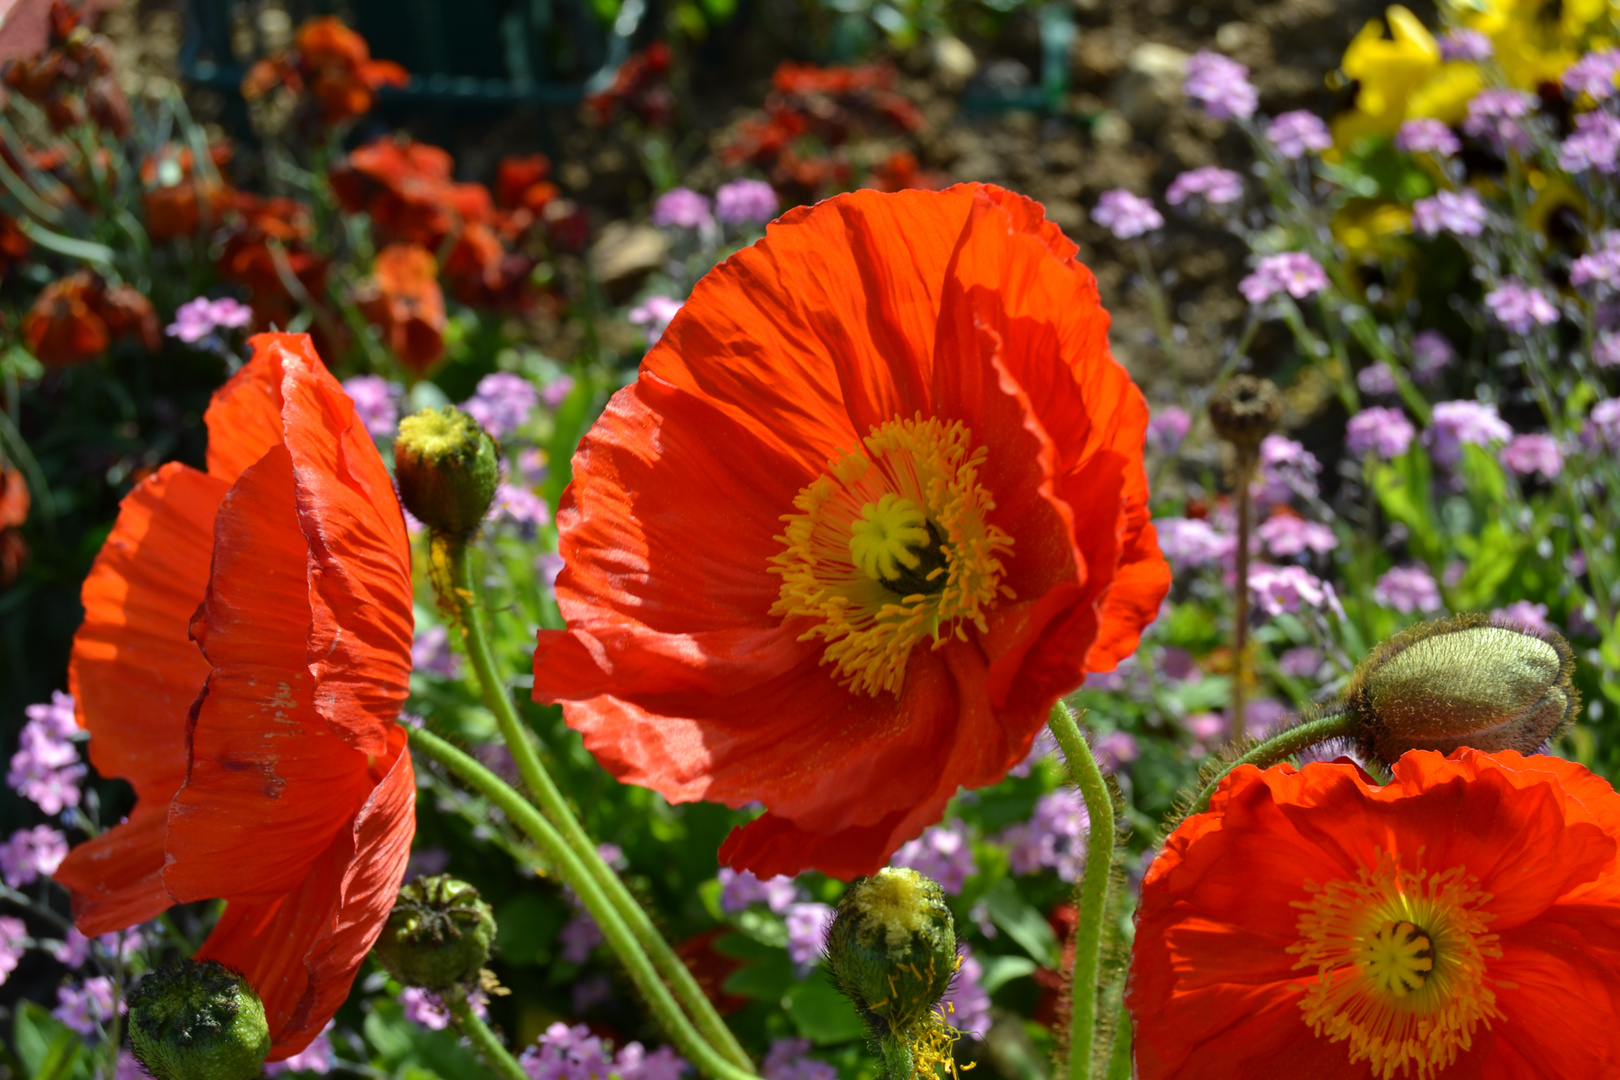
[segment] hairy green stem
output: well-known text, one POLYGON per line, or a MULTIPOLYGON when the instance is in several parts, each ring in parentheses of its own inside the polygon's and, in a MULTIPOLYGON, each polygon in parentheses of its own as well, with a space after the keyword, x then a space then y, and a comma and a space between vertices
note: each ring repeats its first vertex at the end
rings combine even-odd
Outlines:
POLYGON ((1049 718, 1049 726, 1064 755, 1087 808, 1090 822, 1084 875, 1080 887, 1072 982, 1068 1080, 1090 1080, 1097 1015, 1099 968, 1115 838, 1114 804, 1095 759, 1069 708, 1059 700, 1049 718))
POLYGON ((752 1063, 699 984, 616 874, 602 858, 543 765, 513 703, 487 637, 466 540, 440 535, 433 537, 433 582, 462 630, 468 655, 480 681, 487 706, 491 709, 525 786, 589 875, 609 899, 706 1040, 731 1064, 744 1071, 752 1071, 752 1063))
POLYGON ((591 915, 648 1004, 656 1021, 668 1032, 677 1049, 703 1073, 718 1080, 757 1080, 750 1070, 741 1069, 722 1057, 699 1033, 670 992, 613 903, 559 833, 527 800, 479 762, 425 728, 412 728, 409 733, 412 749, 442 764, 470 788, 494 802, 554 863, 561 878, 573 888, 587 912, 591 915))
POLYGON ((484 1021, 470 1007, 463 992, 457 989, 441 996, 451 1014, 457 1029, 470 1040, 478 1054, 493 1071, 504 1080, 528 1080, 527 1074, 502 1044, 484 1021))
POLYGON ((1190 808, 1187 816, 1203 812, 1207 807, 1220 782, 1237 767, 1250 764, 1265 768, 1311 746, 1330 739, 1350 735, 1355 731, 1356 721, 1352 714, 1345 712, 1325 715, 1290 728, 1257 745, 1230 763, 1208 782, 1190 808))

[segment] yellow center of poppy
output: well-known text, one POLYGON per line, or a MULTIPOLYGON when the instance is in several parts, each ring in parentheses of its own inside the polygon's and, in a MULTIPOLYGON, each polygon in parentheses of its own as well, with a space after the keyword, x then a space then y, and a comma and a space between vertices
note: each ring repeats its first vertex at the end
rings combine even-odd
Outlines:
POLYGON ((1348 1044, 1351 1063, 1368 1060, 1373 1077, 1388 1080, 1398 1074, 1422 1080, 1437 1076, 1471 1046, 1475 1029, 1503 1016, 1488 981, 1487 961, 1501 956, 1496 935, 1485 932, 1491 915, 1483 909, 1490 899, 1461 866, 1441 873, 1402 869, 1397 858, 1381 853, 1376 868, 1362 868, 1356 881, 1338 880, 1321 887, 1306 885, 1313 898, 1294 904, 1303 910, 1297 926, 1299 941, 1288 950, 1300 956, 1295 969, 1316 969, 1316 978, 1305 984, 1300 1008, 1317 1035, 1348 1044))
POLYGON ((795 496, 795 513, 785 515, 784 551, 773 557, 772 571, 783 578, 772 615, 810 620, 799 640, 825 640, 823 662, 833 664, 841 684, 868 694, 901 691, 910 650, 926 637, 937 648, 952 636, 965 639, 967 623, 987 633, 985 614, 999 598, 1013 595, 1001 582, 1012 538, 987 520, 995 502, 978 478, 988 451, 975 446, 964 424, 920 417, 884 422, 795 496))

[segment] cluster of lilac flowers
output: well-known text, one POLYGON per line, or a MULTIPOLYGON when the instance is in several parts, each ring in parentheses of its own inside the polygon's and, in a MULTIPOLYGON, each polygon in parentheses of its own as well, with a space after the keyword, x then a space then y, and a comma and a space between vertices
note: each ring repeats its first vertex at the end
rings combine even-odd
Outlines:
POLYGON ((1402 411, 1396 408, 1378 406, 1366 409, 1353 416, 1347 424, 1346 447, 1351 454, 1360 457, 1371 453, 1384 460, 1390 460, 1405 454, 1416 434, 1414 427, 1402 411))
POLYGON ((715 215, 722 223, 765 225, 776 216, 780 204, 777 194, 770 184, 763 181, 743 178, 722 185, 716 190, 715 203, 715 215))
POLYGON ((983 1037, 989 1030, 991 1021, 989 993, 982 986, 983 968, 969 949, 962 947, 960 951, 960 963, 950 987, 941 1000, 945 1021, 958 1030, 983 1037))
POLYGON ((13 916, 0 915, 0 985, 4 985, 11 972, 16 970, 26 949, 28 941, 28 932, 25 922, 13 916))
POLYGON ((784 913, 787 933, 787 952, 801 976, 806 975, 819 961, 824 951, 827 931, 836 913, 831 906, 817 902, 804 902, 791 904, 784 913))
POLYGON ((1311 255, 1303 252, 1287 252, 1262 257, 1255 270, 1240 281, 1239 289, 1250 303, 1259 304, 1285 292, 1296 300, 1307 298, 1326 289, 1330 283, 1325 271, 1311 255))
POLYGON ((1229 535, 1222 533, 1207 521, 1200 519, 1177 518, 1156 519, 1155 524, 1162 552, 1175 570, 1181 571, 1214 563, 1235 551, 1235 540, 1229 535))
POLYGON ((1150 419, 1146 433, 1146 446, 1159 454, 1170 454, 1179 448, 1191 429, 1192 420, 1187 411, 1177 406, 1172 405, 1155 410, 1150 419))
MULTIPOLYGON (((57 992, 58 1005, 51 1010, 53 1016, 65 1026, 86 1038, 93 1037, 101 1026, 112 1018, 115 993, 113 980, 106 976, 95 976, 76 984, 70 983, 59 988, 57 992)), ((120 1000, 120 1011, 127 1006, 120 1000)))
POLYGON ((1559 146, 1558 157, 1559 166, 1572 173, 1580 173, 1590 169, 1605 174, 1614 174, 1620 167, 1620 119, 1606 112, 1591 112, 1576 116, 1573 131, 1559 146))
POLYGON ((1620 50, 1612 48, 1588 53, 1565 69, 1561 77, 1562 86, 1572 96, 1584 94, 1596 101, 1602 102, 1616 93, 1616 79, 1620 74, 1620 50))
POLYGON ((377 375, 362 375, 345 380, 342 385, 354 403, 357 416, 368 432, 375 438, 391 437, 396 431, 399 419, 399 404, 403 394, 403 387, 377 375))
POLYGON ((1462 144, 1450 127, 1440 120, 1429 118, 1418 118, 1404 121, 1396 133, 1395 148, 1410 153, 1424 153, 1447 157, 1457 153, 1462 149, 1462 144))
POLYGON ((1092 216, 1097 223, 1105 227, 1119 240, 1131 239, 1161 228, 1165 220, 1150 200, 1138 196, 1124 189, 1115 189, 1102 193, 1092 216))
POLYGON ((1456 350, 1442 334, 1433 330, 1423 330, 1414 335, 1412 342, 1413 366, 1413 377, 1416 382, 1426 385, 1435 379, 1456 360, 1456 350))
POLYGON ((1259 564, 1250 567, 1248 584, 1252 600, 1259 610, 1272 617, 1300 612, 1302 606, 1315 609, 1326 606, 1342 616, 1342 611, 1332 586, 1313 575, 1302 566, 1292 564, 1279 566, 1259 564))
POLYGON ((1424 434, 1434 461, 1448 468, 1455 467, 1461 458, 1463 445, 1487 446, 1509 440, 1513 434, 1511 427, 1499 417, 1496 405, 1468 400, 1456 400, 1436 404, 1432 412, 1430 428, 1424 434))
POLYGON ((53 874, 67 855, 69 850, 66 838, 62 832, 49 826, 41 825, 33 828, 18 830, 4 844, 0 844, 0 878, 8 888, 18 889, 53 874))
POLYGON ((1316 478, 1323 470, 1320 461, 1299 442, 1274 432, 1262 440, 1259 449, 1259 481, 1255 491, 1256 498, 1263 504, 1281 504, 1296 496, 1309 500, 1317 497, 1318 489, 1316 478))
POLYGON ((1031 874, 1046 870, 1054 870, 1060 879, 1071 883, 1079 880, 1084 870, 1086 839, 1089 834, 1089 815, 1078 789, 1061 788, 1041 796, 1030 819, 1026 822, 1010 827, 1001 834, 1000 840, 1008 849, 1010 867, 1015 874, 1031 874))
POLYGON ((1293 160, 1302 158, 1309 153, 1318 153, 1332 146, 1332 137, 1325 123, 1313 113, 1305 110, 1293 110, 1277 115, 1267 126, 1266 137, 1283 158, 1293 160))
POLYGON ((717 877, 721 885, 720 909, 727 914, 736 914, 755 904, 763 903, 774 913, 781 914, 796 902, 798 895, 794 880, 783 875, 761 880, 750 871, 736 871, 728 867, 722 867, 717 877))
POLYGON ((838 1080, 838 1069, 828 1062, 808 1056, 812 1045, 809 1039, 780 1039, 774 1041, 761 1064, 761 1074, 764 1080, 838 1080))
POLYGON ((1329 552, 1338 546, 1338 539, 1332 529, 1322 523, 1310 521, 1292 512, 1279 512, 1272 515, 1256 529, 1256 533, 1268 552, 1276 558, 1289 558, 1310 553, 1321 554, 1329 552))
POLYGON ((1166 189, 1165 199, 1169 205, 1178 206, 1194 198, 1201 198, 1211 205, 1225 205, 1239 201, 1243 196, 1243 180, 1236 172, 1216 166, 1203 166, 1179 174, 1166 189))
POLYGON ((330 1073, 336 1064, 336 1055, 329 1035, 335 1023, 329 1021, 320 1034, 303 1050, 278 1062, 268 1063, 265 1067, 266 1075, 273 1076, 289 1072, 309 1072, 321 1075, 330 1073))
POLYGON ((1488 213, 1478 194, 1471 187, 1459 191, 1440 191, 1432 197, 1417 200, 1413 207, 1412 218, 1413 225, 1422 235, 1433 236, 1445 232, 1468 237, 1478 236, 1484 231, 1488 213))
POLYGON ((550 524, 552 518, 550 504, 528 487, 503 481, 498 485, 488 513, 489 520, 497 522, 510 522, 518 526, 525 536, 532 537, 536 529, 550 524))
POLYGON ((1530 96, 1520 91, 1501 89, 1486 89, 1478 92, 1469 102, 1463 128, 1465 133, 1485 140, 1500 153, 1510 149, 1523 152, 1530 148, 1531 141, 1520 122, 1531 113, 1532 103, 1530 96))
POLYGON ((246 327, 252 320, 252 311, 248 306, 231 298, 212 300, 205 297, 198 297, 179 306, 175 313, 175 321, 165 329, 168 335, 188 344, 197 344, 225 330, 246 327))
POLYGON ((1183 91, 1188 98, 1198 103, 1210 117, 1218 120, 1245 119, 1253 115, 1258 106, 1258 91, 1248 79, 1249 70, 1246 66, 1220 54, 1201 49, 1188 59, 1183 91))
POLYGON ((892 866, 909 868, 936 881, 947 895, 957 895, 961 893, 966 881, 978 871, 967 830, 959 821, 930 827, 919 837, 904 844, 891 859, 892 866))
POLYGON ((1598 236, 1592 249, 1572 262, 1570 272, 1570 283, 1577 287, 1596 285, 1600 290, 1612 290, 1620 286, 1620 232, 1606 230, 1598 236))
POLYGON ((1393 567, 1380 576, 1374 587, 1373 599, 1380 604, 1405 615, 1421 612, 1426 613, 1442 610, 1443 603, 1437 582, 1427 569, 1419 565, 1393 567))
MULTIPOLYGON (((421 987, 405 987, 400 994, 399 1000, 404 1018, 428 1030, 444 1030, 451 1022, 451 1013, 449 1008, 438 994, 421 987)), ((467 999, 471 1011, 480 1018, 487 1017, 487 996, 482 990, 475 990, 468 994, 467 999)))
POLYGON ((1479 63, 1489 60, 1494 51, 1491 41, 1485 34, 1471 29, 1459 28, 1442 36, 1438 43, 1443 60, 1479 63))
POLYGON ((495 372, 483 377, 478 383, 474 396, 462 404, 461 408, 470 415, 494 438, 502 440, 528 423, 539 403, 539 392, 529 380, 511 372, 495 372))
POLYGON ((87 773, 74 743, 80 735, 74 716, 74 698, 57 690, 50 702, 28 706, 25 711, 28 718, 19 735, 19 749, 12 755, 6 781, 8 786, 32 801, 46 814, 55 815, 80 804, 81 794, 79 785, 87 773))
POLYGON ((1559 310, 1542 291, 1519 281, 1510 279, 1485 295, 1485 303, 1498 322, 1511 332, 1522 335, 1529 333, 1538 326, 1549 326, 1558 322, 1559 310))
POLYGON ((1501 451, 1501 461, 1509 469, 1522 477, 1538 473, 1549 480, 1556 477, 1562 469, 1563 455, 1556 438, 1544 433, 1517 434, 1501 451))
POLYGON ((628 313, 628 320, 634 325, 641 326, 647 341, 648 348, 655 346, 672 320, 683 305, 683 302, 664 295, 655 295, 648 298, 628 313))
POLYGON ((714 224, 709 199, 701 194, 685 187, 677 187, 662 194, 655 200, 651 216, 652 223, 657 226, 696 229, 708 228, 714 224))
POLYGON ((418 630, 413 639, 412 650, 413 670, 455 681, 461 677, 462 669, 460 657, 450 649, 448 629, 442 625, 434 624, 418 630))

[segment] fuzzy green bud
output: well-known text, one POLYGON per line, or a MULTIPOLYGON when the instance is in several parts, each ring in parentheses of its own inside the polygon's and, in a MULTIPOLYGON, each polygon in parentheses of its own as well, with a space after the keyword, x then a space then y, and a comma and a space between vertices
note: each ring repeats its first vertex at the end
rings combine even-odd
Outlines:
POLYGON ((242 977, 216 961, 188 962, 152 973, 143 979, 130 996, 128 1018, 131 1048, 136 1058, 156 1080, 251 1080, 261 1075, 271 1042, 265 1011, 259 998, 242 977))
POLYGON ((480 526, 494 498, 498 482, 498 453, 496 443, 470 415, 452 406, 423 409, 401 421, 394 446, 396 474, 402 501, 411 513, 435 531, 462 537, 480 526))
POLYGON ((1358 667, 1343 702, 1356 721, 1358 742, 1366 755, 1389 764, 1412 748, 1447 753, 1464 745, 1486 752, 1512 749, 1529 755, 1565 729, 1579 708, 1579 694, 1572 685, 1573 656, 1565 640, 1554 632, 1537 633, 1511 622, 1480 615, 1466 615, 1417 625, 1383 643, 1358 667))
POLYGON ((871 877, 856 878, 842 897, 827 937, 828 964, 835 986, 853 1002, 863 1022, 880 1042, 890 1035, 903 1038, 930 1020, 934 1008, 948 988, 957 966, 957 945, 952 915, 939 884, 911 869, 886 868, 871 877))
POLYGON ((404 885, 372 955, 385 970, 403 984, 441 992, 474 982, 490 954, 497 928, 492 909, 473 886, 444 874, 420 879, 404 885))

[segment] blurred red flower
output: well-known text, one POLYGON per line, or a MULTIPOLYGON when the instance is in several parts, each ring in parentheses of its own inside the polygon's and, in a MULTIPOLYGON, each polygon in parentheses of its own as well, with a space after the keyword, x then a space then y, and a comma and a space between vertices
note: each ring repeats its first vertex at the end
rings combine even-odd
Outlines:
POLYGON ((366 114, 372 107, 375 91, 384 86, 405 86, 411 77, 397 62, 373 60, 366 40, 333 15, 308 19, 298 30, 292 52, 258 61, 250 68, 242 83, 242 95, 250 101, 281 85, 300 95, 306 92, 318 106, 323 121, 332 126, 366 114))
POLYGON ((82 25, 82 16, 101 4, 72 5, 52 0, 45 20, 39 19, 44 4, 29 0, 11 5, 0 17, 0 58, 10 58, 4 74, 4 84, 41 108, 58 134, 89 120, 119 139, 127 135, 131 124, 130 109, 117 84, 111 41, 82 25), (39 29, 46 29, 45 42, 39 41, 39 29))
POLYGON ((586 97, 585 106, 599 127, 605 127, 623 110, 628 110, 643 122, 654 127, 665 127, 673 118, 675 99, 667 84, 673 54, 666 42, 656 41, 643 50, 632 54, 620 65, 611 87, 586 97))
POLYGON ((443 294, 437 280, 435 259, 429 251, 414 244, 392 244, 378 254, 373 278, 356 297, 365 318, 381 330, 390 349, 412 370, 421 374, 440 358, 444 349, 443 334, 446 318, 443 294))
POLYGON ((1239 769, 1221 785, 1208 811, 1184 821, 1143 880, 1128 997, 1135 1024, 1136 1064, 1141 1080, 1242 1080, 1289 1076, 1328 1080, 1405 1077, 1497 1080, 1613 1076, 1620 1070, 1620 798, 1607 782, 1565 759, 1463 749, 1446 758, 1430 751, 1410 751, 1396 764, 1393 781, 1380 787, 1350 762, 1239 769))
POLYGON ((307 205, 286 197, 263 197, 245 192, 233 192, 230 215, 216 267, 222 278, 247 285, 258 326, 287 325, 303 304, 290 284, 320 304, 324 298, 329 262, 313 250, 314 225, 307 205))
POLYGON ((959 787, 992 784, 1023 758, 1056 699, 1132 652, 1170 584, 1149 517, 1142 454, 1147 412, 1142 396, 1110 354, 1094 279, 1037 204, 992 186, 962 185, 944 192, 852 193, 783 216, 760 241, 705 276, 643 363, 637 383, 617 393, 580 447, 558 517, 565 566, 555 588, 568 629, 539 633, 533 696, 557 702, 599 761, 622 780, 652 788, 673 801, 763 802, 769 811, 724 842, 722 861, 765 877, 815 868, 840 877, 871 873, 938 816, 959 787))
POLYGON ((0 587, 8 586, 15 581, 28 557, 29 549, 19 530, 27 519, 30 506, 30 495, 22 473, 8 465, 0 464, 0 587))
MULTIPOLYGON (((142 200, 146 229, 151 240, 160 243, 182 236, 195 235, 202 224, 217 222, 231 201, 231 192, 212 169, 202 176, 195 166, 191 148, 168 144, 147 157, 141 164, 142 200)), ((231 148, 222 142, 210 148, 211 164, 215 170, 230 160, 231 148)))
POLYGON ((240 970, 264 1001, 277 1061, 307 1046, 341 1003, 394 903, 414 829, 414 779, 404 733, 395 722, 408 690, 413 622, 409 545, 389 475, 345 391, 324 368, 305 335, 271 334, 252 338, 253 359, 215 395, 205 418, 210 433, 206 473, 172 462, 133 489, 82 590, 86 618, 75 639, 68 678, 80 725, 90 731, 89 756, 102 775, 127 778, 138 798, 129 819, 71 851, 55 878, 73 892, 75 924, 90 937, 148 920, 175 904, 224 897, 227 909, 198 954, 240 970))
POLYGON ((138 339, 150 352, 161 348, 161 334, 155 310, 142 294, 129 285, 109 286, 100 275, 88 270, 79 270, 45 286, 21 322, 21 334, 28 347, 40 361, 55 366, 66 366, 89 360, 104 353, 116 339, 138 339))

